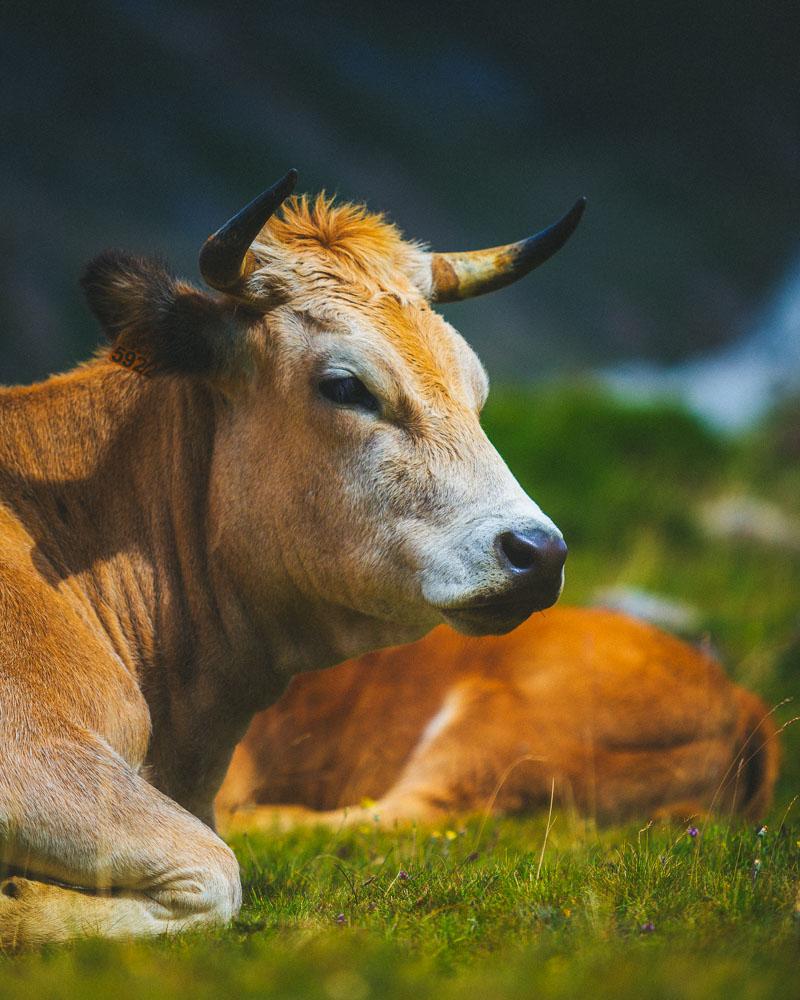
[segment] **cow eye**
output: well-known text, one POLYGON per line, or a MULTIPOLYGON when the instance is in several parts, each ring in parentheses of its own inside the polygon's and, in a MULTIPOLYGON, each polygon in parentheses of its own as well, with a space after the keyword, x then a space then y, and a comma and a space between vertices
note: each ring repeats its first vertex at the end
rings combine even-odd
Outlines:
POLYGON ((337 376, 322 379, 319 384, 319 391, 323 397, 338 405, 357 407, 370 412, 378 412, 379 406, 378 400, 369 391, 359 379, 354 376, 337 376))

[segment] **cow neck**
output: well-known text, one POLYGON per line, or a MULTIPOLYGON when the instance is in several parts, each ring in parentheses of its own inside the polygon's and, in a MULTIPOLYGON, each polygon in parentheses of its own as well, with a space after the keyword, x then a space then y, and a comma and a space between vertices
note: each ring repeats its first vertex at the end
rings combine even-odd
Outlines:
MULTIPOLYGON (((208 563, 208 486, 213 453, 216 406, 212 392, 194 379, 162 376, 150 379, 97 361, 37 386, 0 390, 0 494, 33 538, 32 564, 74 604, 91 625, 100 627, 119 658, 139 677, 146 695, 167 689, 186 699, 196 687, 205 699, 214 697, 218 686, 230 700, 270 701, 270 692, 253 690, 254 639, 237 632, 243 623, 221 606, 208 563)), ((271 674, 264 650, 259 650, 258 686, 270 688, 271 674)))
POLYGON ((0 498, 24 525, 32 540, 32 565, 67 598, 91 626, 104 632, 113 651, 139 680, 153 715, 154 731, 184 715, 193 727, 204 714, 215 727, 223 714, 233 735, 240 736, 252 713, 274 701, 297 671, 327 667, 372 649, 418 638, 421 630, 411 627, 406 636, 396 623, 382 622, 337 605, 315 601, 297 591, 281 567, 280 552, 263 554, 268 587, 255 607, 237 590, 220 554, 210 546, 209 490, 216 431, 222 403, 200 380, 175 376, 147 377, 98 361, 34 386, 0 390, 0 498))

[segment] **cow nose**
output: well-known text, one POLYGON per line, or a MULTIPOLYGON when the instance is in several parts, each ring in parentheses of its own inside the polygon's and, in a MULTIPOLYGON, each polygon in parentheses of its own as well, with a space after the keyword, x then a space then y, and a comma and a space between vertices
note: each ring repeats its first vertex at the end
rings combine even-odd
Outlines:
POLYGON ((500 553, 515 576, 520 576, 535 573, 548 578, 560 576, 567 556, 567 547, 562 537, 539 529, 524 531, 507 531, 498 536, 497 542, 500 553))

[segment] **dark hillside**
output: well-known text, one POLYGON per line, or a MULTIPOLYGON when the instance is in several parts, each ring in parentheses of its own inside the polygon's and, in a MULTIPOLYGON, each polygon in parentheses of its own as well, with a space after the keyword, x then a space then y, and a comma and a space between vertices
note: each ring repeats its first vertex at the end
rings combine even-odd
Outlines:
POLYGON ((75 283, 82 262, 107 245, 162 250, 184 273, 195 274, 196 249, 209 230, 291 164, 300 167, 303 188, 328 187, 388 210, 409 234, 451 249, 509 241, 551 220, 583 192, 591 207, 579 238, 537 277, 498 296, 450 310, 497 375, 528 375, 633 356, 674 359, 735 336, 783 268, 796 243, 800 204, 800 132, 797 96, 798 15, 791 6, 712 2, 703 5, 597 4, 391 4, 297 0, 292 4, 157 3, 139 0, 60 4, 44 2, 3 5, 0 21, 2 145, 0 149, 0 381, 34 378, 86 354, 96 337, 75 283))

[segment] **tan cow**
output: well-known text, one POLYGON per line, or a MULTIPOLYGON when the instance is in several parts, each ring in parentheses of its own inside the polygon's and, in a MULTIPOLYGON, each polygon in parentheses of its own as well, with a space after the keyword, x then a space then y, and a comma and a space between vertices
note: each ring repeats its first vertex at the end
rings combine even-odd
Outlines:
POLYGON ((77 934, 154 934, 226 920, 238 910, 241 895, 237 860, 212 830, 214 797, 253 713, 273 702, 298 671, 329 666, 379 646, 415 639, 443 620, 471 634, 507 631, 558 598, 566 549, 557 528, 523 492, 484 435, 478 417, 487 389, 486 375, 468 345, 428 304, 500 288, 542 262, 561 246, 580 220, 582 202, 554 226, 516 245, 468 254, 431 254, 364 208, 300 199, 285 202, 296 181, 292 171, 207 240, 200 257, 203 276, 220 294, 211 296, 175 279, 158 263, 108 253, 90 265, 83 280, 91 305, 113 344, 92 362, 35 386, 0 390, 0 841, 8 876, 0 885, 0 944, 9 947, 68 938, 77 934))
POLYGON ((222 827, 237 830, 300 822, 340 825, 351 823, 439 822, 449 814, 480 811, 515 814, 547 806, 553 786, 558 800, 600 820, 666 815, 683 819, 711 809, 760 818, 770 801, 778 767, 778 745, 770 712, 758 697, 730 682, 713 658, 647 624, 610 611, 560 607, 533 617, 507 637, 467 638, 443 626, 416 643, 376 652, 328 671, 297 676, 279 702, 257 716, 236 752, 216 803, 222 827))

